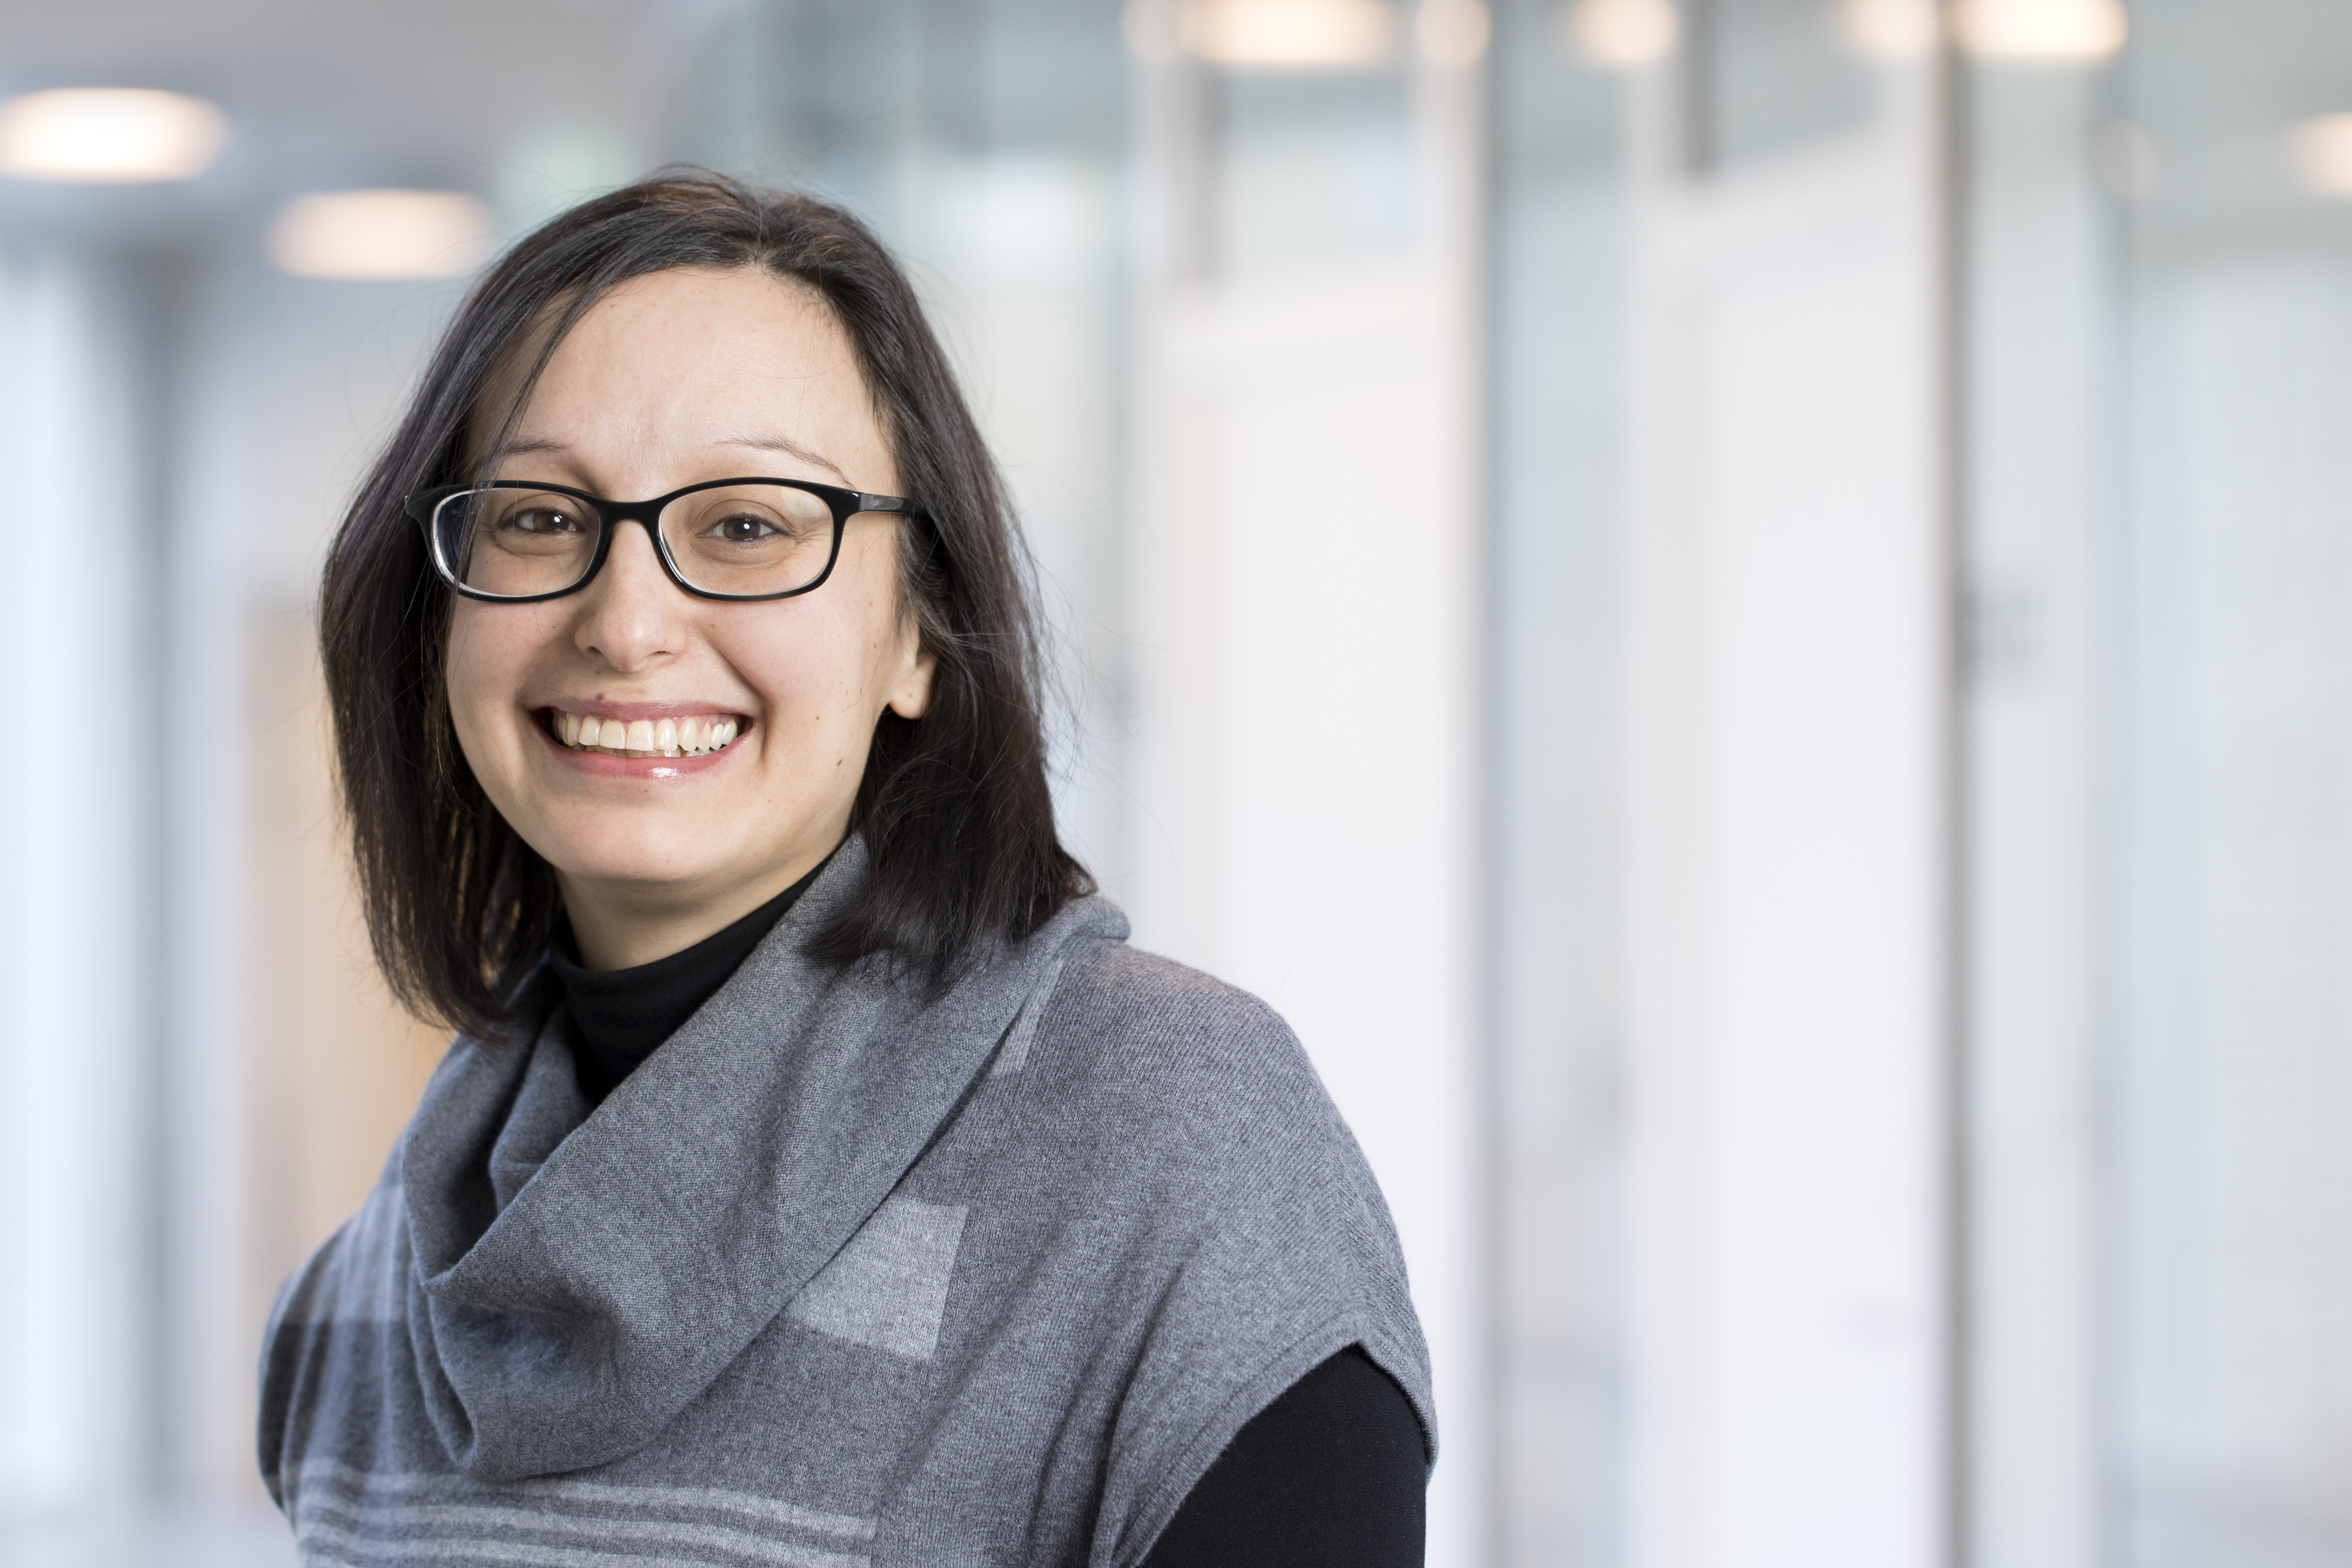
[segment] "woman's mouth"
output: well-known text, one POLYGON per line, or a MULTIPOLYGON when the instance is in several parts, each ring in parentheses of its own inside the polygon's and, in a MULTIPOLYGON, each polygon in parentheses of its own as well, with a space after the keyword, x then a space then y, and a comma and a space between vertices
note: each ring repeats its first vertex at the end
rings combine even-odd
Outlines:
POLYGON ((631 720, 602 719, 553 710, 546 719, 550 731, 568 748, 634 759, 695 756, 722 750, 738 736, 740 722, 731 715, 715 714, 631 720))

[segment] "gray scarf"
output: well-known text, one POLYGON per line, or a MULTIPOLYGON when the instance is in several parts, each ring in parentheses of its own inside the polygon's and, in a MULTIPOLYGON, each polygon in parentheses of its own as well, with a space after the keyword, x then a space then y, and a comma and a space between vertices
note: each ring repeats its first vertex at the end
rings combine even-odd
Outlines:
POLYGON ((1427 1366, 1390 1221, 1369 1172, 1288 1031, 1263 1005, 1199 974, 1124 947, 1125 921, 1098 899, 1071 905, 1026 943, 929 999, 876 961, 828 968, 805 954, 806 940, 862 882, 864 849, 853 840, 724 987, 599 1107, 583 1097, 551 986, 529 1000, 545 1017, 529 1048, 455 1043, 367 1204, 286 1286, 267 1335, 261 1465, 309 1563, 556 1563, 635 1562, 1133 1564, 1239 1426, 1306 1370, 1360 1342, 1431 1419, 1427 1366))

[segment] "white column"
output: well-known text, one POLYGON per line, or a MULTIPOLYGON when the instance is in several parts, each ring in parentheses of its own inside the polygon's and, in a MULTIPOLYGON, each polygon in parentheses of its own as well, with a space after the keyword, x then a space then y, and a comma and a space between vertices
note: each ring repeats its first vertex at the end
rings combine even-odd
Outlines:
POLYGON ((1667 84, 1648 88, 1635 191, 1635 489, 1630 596, 1629 1060, 1634 1294, 1632 1309, 1633 1562, 1640 1568, 1923 1568, 1945 1562, 1948 1530, 1948 884, 1950 697, 1939 111, 1930 69, 1889 68, 1880 121, 1865 132, 1704 175, 1677 161, 1667 84))
POLYGON ((134 289, 112 268, 55 251, 0 259, 0 468, 8 489, 0 532, 0 668, 7 668, 12 759, 0 774, 0 1558, 37 1565, 121 1548, 137 1523, 152 1458, 152 1279, 147 1206, 154 1139, 151 1052, 155 776, 166 763, 152 738, 152 592, 165 536, 156 516, 134 289))

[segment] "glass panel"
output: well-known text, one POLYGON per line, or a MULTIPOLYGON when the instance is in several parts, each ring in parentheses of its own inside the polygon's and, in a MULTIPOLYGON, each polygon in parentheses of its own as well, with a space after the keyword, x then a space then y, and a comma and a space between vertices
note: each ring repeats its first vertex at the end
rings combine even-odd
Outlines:
POLYGON ((1495 1213, 1495 1563, 1500 1568, 1617 1568, 1623 1563, 1623 1121, 1617 847, 1623 515, 1624 93, 1618 78, 1570 64, 1555 0, 1505 0, 1494 6, 1492 212, 1489 647, 1494 722, 1489 731, 1495 1213))
POLYGON ((1975 626, 1970 736, 1971 1516, 1975 1563, 2077 1568, 2293 1568, 2352 1561, 2344 1467, 2352 1417, 2352 9, 2330 0, 2139 0, 2119 71, 1982 67, 1970 73, 1969 557, 1975 626))
POLYGON ((1964 785, 1969 815, 1964 973, 1966 1177, 1966 1512, 1972 1568, 2092 1568, 2095 1503, 2095 1376, 2098 1177, 2090 1135, 2095 1079, 2099 691, 2095 610, 2105 586, 2100 522, 2114 497, 2103 460, 2111 385, 2115 203, 2094 181, 2092 153, 2108 89, 2096 72, 1999 69, 1971 74, 1964 238, 1968 271, 1965 568, 1969 616, 1964 785))
POLYGON ((1328 75, 1226 73, 1218 81, 1219 126, 1213 212, 1215 269, 1222 278, 1236 281, 1401 252, 1410 241, 1412 221, 1412 161, 1405 84, 1402 72, 1385 70, 1328 75))
POLYGON ((1864 126, 1874 109, 1872 71, 1841 35, 1841 7, 1832 0, 1696 0, 1690 9, 1697 46, 1695 57, 1695 137, 1700 165, 1716 169, 1864 126))
POLYGON ((2114 570, 2123 605, 2114 813, 2117 1072, 2113 1378, 2119 1534, 2128 1563, 2243 1568, 2344 1561, 2352 1549, 2343 1469, 2352 1420, 2352 532, 2345 526, 2352 408, 2352 209, 2345 205, 2339 122, 2316 118, 2352 109, 2352 11, 2335 0, 2155 0, 2136 6, 2129 98, 2154 184, 2137 209, 2129 259, 2130 480, 2134 504, 2114 570))

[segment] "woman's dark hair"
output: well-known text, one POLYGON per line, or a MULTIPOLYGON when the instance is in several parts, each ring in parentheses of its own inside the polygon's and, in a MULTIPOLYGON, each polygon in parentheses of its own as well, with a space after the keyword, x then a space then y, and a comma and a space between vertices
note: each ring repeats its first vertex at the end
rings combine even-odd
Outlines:
POLYGON ((865 888, 815 938, 820 956, 839 963, 878 952, 933 984, 1028 934, 1092 882, 1056 837, 1045 768, 1041 659, 1026 559, 992 462, 909 285, 884 247, 855 216, 824 203, 693 170, 668 171, 570 210, 516 244, 475 286, 445 334, 399 428, 366 478, 333 540, 324 571, 320 631, 343 798, 374 953, 395 995, 412 1009, 486 1038, 509 1033, 506 1002, 548 947, 560 910, 554 873, 492 806, 459 750, 442 670, 453 596, 436 574, 402 501, 412 492, 461 478, 478 411, 509 424, 562 338, 604 294, 627 279, 677 268, 756 268, 814 289, 845 330, 895 454, 900 488, 920 514, 898 525, 900 594, 936 663, 929 705, 919 721, 886 712, 878 722, 852 815, 870 855, 865 888), (510 409, 477 410, 505 364, 535 350, 510 409))

